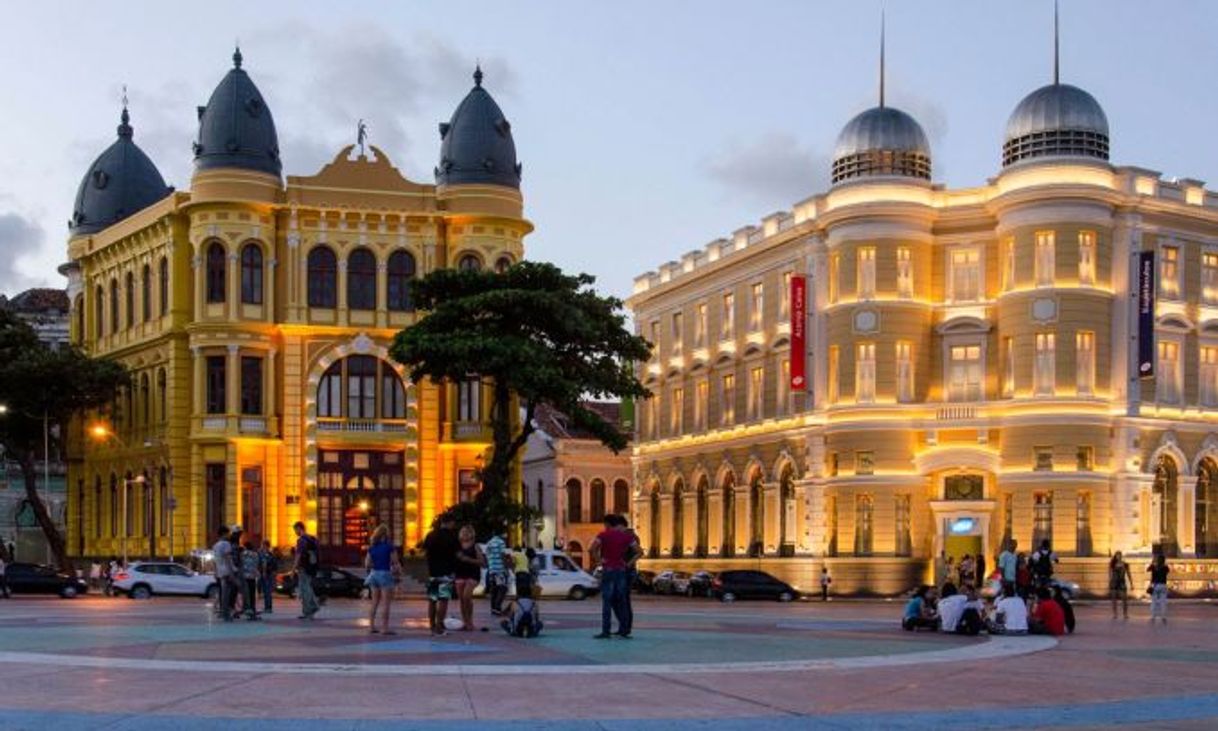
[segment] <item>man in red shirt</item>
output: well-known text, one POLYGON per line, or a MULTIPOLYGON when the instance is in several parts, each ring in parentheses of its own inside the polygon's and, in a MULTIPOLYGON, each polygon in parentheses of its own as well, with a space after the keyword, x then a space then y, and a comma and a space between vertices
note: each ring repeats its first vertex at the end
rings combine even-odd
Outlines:
POLYGON ((1046 634, 1054 636, 1060 636, 1065 634, 1065 617, 1064 612, 1060 605, 1052 598, 1050 590, 1046 587, 1041 587, 1037 592, 1037 601, 1029 622, 1029 634, 1046 634))
POLYGON ((611 637, 612 617, 616 615, 619 628, 618 636, 630 638, 630 624, 626 614, 629 588, 629 562, 631 553, 638 551, 638 540, 632 531, 618 529, 619 515, 606 515, 604 521, 605 529, 599 533, 590 546, 591 555, 602 567, 601 589, 602 599, 602 630, 596 639, 607 639, 611 637))

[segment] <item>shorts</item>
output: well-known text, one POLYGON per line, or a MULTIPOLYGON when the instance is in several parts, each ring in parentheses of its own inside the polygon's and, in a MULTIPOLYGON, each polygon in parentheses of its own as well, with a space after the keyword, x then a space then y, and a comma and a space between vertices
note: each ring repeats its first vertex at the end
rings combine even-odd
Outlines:
POLYGON ((394 587, 396 582, 390 570, 374 570, 369 573, 365 582, 368 587, 385 589, 394 587))
POLYGON ((450 576, 432 577, 429 581, 427 587, 427 596, 430 601, 439 601, 452 599, 454 595, 453 578, 450 576))

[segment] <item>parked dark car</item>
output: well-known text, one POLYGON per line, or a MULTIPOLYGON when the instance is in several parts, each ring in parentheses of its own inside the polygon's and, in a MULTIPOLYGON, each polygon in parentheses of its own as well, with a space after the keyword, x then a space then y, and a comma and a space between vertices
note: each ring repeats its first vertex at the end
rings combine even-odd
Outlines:
POLYGON ((791 601, 799 596, 799 592, 788 584, 764 572, 752 570, 735 570, 720 572, 712 582, 712 595, 724 602, 731 602, 737 599, 775 599, 782 602, 791 601))
MULTIPOLYGON (((313 579, 314 592, 319 597, 338 597, 361 598, 365 592, 364 577, 342 568, 322 565, 313 579)), ((276 592, 295 597, 297 581, 293 571, 277 574, 276 592)))
POLYGON ((712 594, 712 584, 716 574, 705 571, 696 571, 691 574, 688 583, 687 592, 687 596, 692 597, 710 597, 712 594))
POLYGON ((16 593, 58 595, 63 598, 73 598, 78 595, 87 593, 88 586, 86 581, 72 574, 67 573, 50 566, 26 563, 12 563, 7 566, 6 577, 10 591, 16 593))

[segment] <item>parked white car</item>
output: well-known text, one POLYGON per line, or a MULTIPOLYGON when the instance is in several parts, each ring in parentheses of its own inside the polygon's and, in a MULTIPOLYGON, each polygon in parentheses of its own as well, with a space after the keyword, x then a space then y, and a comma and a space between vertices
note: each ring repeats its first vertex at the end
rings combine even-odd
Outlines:
MULTIPOLYGON (((581 600, 599 591, 599 581, 581 568, 566 554, 560 550, 538 550, 536 554, 533 567, 537 575, 542 597, 563 597, 575 600, 581 600)), ((484 595, 486 588, 486 570, 483 568, 481 585, 475 590, 475 595, 484 595)), ((510 573, 508 581, 508 595, 515 596, 515 575, 510 573)))
POLYGON ((215 576, 208 574, 200 574, 183 565, 171 562, 139 561, 131 564, 116 574, 113 581, 113 588, 135 599, 146 599, 154 595, 185 595, 216 599, 219 591, 215 576))

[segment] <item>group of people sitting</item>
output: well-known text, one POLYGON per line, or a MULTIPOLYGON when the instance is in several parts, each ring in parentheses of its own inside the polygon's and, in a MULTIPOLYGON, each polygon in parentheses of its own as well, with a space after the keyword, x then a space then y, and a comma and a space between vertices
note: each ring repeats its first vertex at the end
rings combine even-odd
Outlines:
POLYGON ((940 590, 928 585, 919 586, 905 605, 901 626, 908 631, 927 630, 948 632, 974 636, 984 631, 990 634, 1044 634, 1058 636, 1075 631, 1075 619, 1072 606, 1060 589, 1044 585, 1037 588, 1030 600, 1019 596, 1013 586, 1004 584, 1001 595, 991 602, 981 599, 973 585, 965 584, 960 590, 949 579, 940 590))

